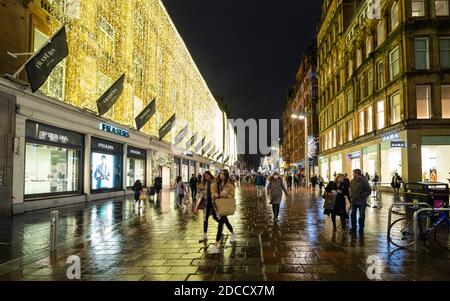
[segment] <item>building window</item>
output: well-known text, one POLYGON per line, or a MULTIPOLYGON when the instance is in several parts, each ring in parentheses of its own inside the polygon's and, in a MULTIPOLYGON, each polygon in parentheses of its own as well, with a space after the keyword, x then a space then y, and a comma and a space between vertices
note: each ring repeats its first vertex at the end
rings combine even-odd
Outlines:
POLYGON ((109 55, 113 56, 114 54, 114 47, 115 31, 112 25, 106 21, 106 19, 102 16, 100 16, 99 23, 98 25, 100 30, 100 36, 99 40, 100 44, 105 52, 109 55))
POLYGON ((365 133, 365 112, 363 111, 362 110, 359 114, 359 136, 363 136, 365 133))
POLYGON ((380 130, 384 128, 385 126, 385 105, 384 100, 377 102, 377 129, 380 130))
MULTIPOLYGON (((65 94, 65 85, 66 63, 65 59, 57 65, 53 70, 49 76, 46 81, 39 90, 48 96, 56 98, 60 100, 64 100, 65 94)), ((36 52, 46 44, 49 38, 43 33, 36 28, 34 31, 34 52, 36 52)))
POLYGON ((400 72, 400 56, 399 47, 396 47, 395 49, 391 51, 389 55, 390 63, 390 80, 392 81, 400 72))
POLYGON ((351 57, 348 63, 348 78, 350 78, 352 76, 353 72, 353 60, 351 57))
POLYGON ((367 132, 369 133, 373 131, 373 111, 372 106, 369 106, 367 109, 367 132))
POLYGON ((391 122, 391 124, 395 124, 401 121, 401 109, 400 92, 396 92, 398 93, 393 94, 390 99, 391 122))
POLYGON ((450 37, 439 38, 440 56, 440 64, 442 69, 450 69, 450 37))
POLYGON ((360 101, 362 101, 365 97, 365 80, 363 76, 360 80, 360 101))
POLYGON ((361 48, 360 47, 357 51, 357 69, 362 63, 362 54, 363 52, 361 48))
POLYGON ((334 121, 338 120, 339 117, 338 112, 339 114, 338 109, 338 103, 336 102, 333 106, 333 112, 334 110, 333 118, 334 116, 334 121))
POLYGON ((421 17, 425 16, 425 5, 424 0, 413 0, 411 1, 412 5, 412 17, 421 17))
POLYGON ((373 71, 371 70, 369 70, 368 75, 368 94, 369 96, 372 95, 373 91, 373 83, 374 85, 373 78, 373 71))
POLYGON ((351 120, 347 122, 347 137, 348 141, 352 141, 353 139, 353 120, 351 120))
POLYGON ((385 24, 384 20, 382 20, 378 23, 377 30, 377 45, 380 46, 385 40, 385 24))
POLYGON ((338 101, 338 106, 339 111, 338 113, 340 119, 344 114, 344 103, 342 98, 341 97, 338 101))
POLYGON ((435 2, 436 16, 449 16, 449 0, 436 0, 435 2))
POLYGON ((384 86, 384 63, 385 62, 381 61, 377 63, 377 68, 376 66, 377 72, 377 86, 378 90, 383 88, 384 86))
POLYGON ((373 38, 371 34, 366 40, 366 57, 369 57, 370 53, 373 51, 372 44, 373 38))
POLYGON ((347 92, 347 107, 348 105, 347 111, 349 112, 353 110, 353 93, 351 89, 347 92))
POLYGON ((442 111, 442 118, 450 118, 450 85, 446 85, 441 87, 442 111))
POLYGON ((393 31, 399 24, 399 15, 398 2, 394 2, 394 3, 391 10, 391 31, 393 31))
POLYGON ((425 70, 430 68, 429 63, 429 51, 428 38, 415 38, 414 42, 415 50, 415 60, 416 70, 425 70))
POLYGON ((416 86, 416 101, 417 115, 417 119, 429 119, 431 116, 430 111, 430 86, 428 85, 420 85, 416 86))
POLYGON ((338 126, 338 144, 341 145, 343 144, 343 124, 342 124, 338 126))
POLYGON ((337 145, 337 131, 335 127, 332 131, 333 141, 333 147, 336 147, 337 145))

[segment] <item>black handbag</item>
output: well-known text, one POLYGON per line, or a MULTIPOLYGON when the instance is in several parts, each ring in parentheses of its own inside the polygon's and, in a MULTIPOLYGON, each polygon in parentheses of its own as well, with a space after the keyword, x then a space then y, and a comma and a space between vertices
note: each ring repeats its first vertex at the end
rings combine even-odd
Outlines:
POLYGON ((324 209, 329 210, 334 210, 335 208, 336 201, 336 197, 333 195, 328 195, 327 193, 324 199, 325 199, 324 205, 324 209))

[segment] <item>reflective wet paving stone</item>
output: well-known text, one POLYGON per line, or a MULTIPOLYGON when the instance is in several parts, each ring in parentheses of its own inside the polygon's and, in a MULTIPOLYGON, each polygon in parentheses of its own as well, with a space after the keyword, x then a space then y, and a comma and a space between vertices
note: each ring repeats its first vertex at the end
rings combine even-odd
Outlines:
POLYGON ((82 280, 87 281, 300 281, 367 280, 367 258, 374 255, 379 257, 379 268, 382 280, 450 280, 450 252, 436 254, 432 251, 416 254, 410 250, 397 250, 386 242, 387 209, 392 200, 391 194, 383 194, 378 209, 368 208, 365 236, 351 235, 340 229, 334 234, 330 218, 323 214, 323 199, 302 190, 292 192, 281 206, 279 223, 273 224, 271 206, 266 201, 256 200, 256 190, 252 187, 244 185, 237 190, 238 210, 230 219, 239 241, 231 245, 229 231, 225 229, 221 253, 216 255, 206 254, 214 242, 217 223, 210 217, 208 239, 205 243, 197 242, 203 231, 203 214, 195 215, 190 210, 173 208, 174 194, 164 193, 158 204, 147 202, 139 212, 131 199, 105 201, 60 209, 61 225, 58 234, 58 252, 50 257, 48 252, 49 210, 0 220, 3 229, 0 238, 0 280, 50 281, 55 280, 66 280, 67 256, 74 255, 80 256, 82 280))

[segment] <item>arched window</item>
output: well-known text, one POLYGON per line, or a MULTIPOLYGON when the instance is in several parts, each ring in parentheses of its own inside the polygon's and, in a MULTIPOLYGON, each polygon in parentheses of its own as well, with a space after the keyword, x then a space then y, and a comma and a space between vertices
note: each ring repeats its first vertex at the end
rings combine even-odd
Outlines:
POLYGON ((394 3, 391 9, 391 31, 393 31, 399 24, 399 15, 398 2, 394 2, 394 3))
POLYGON ((370 53, 373 51, 372 44, 372 36, 371 34, 368 38, 367 36, 366 43, 366 58, 369 57, 370 53))
POLYGON ((378 46, 382 44, 385 40, 385 24, 384 19, 379 21, 377 28, 377 44, 378 46))

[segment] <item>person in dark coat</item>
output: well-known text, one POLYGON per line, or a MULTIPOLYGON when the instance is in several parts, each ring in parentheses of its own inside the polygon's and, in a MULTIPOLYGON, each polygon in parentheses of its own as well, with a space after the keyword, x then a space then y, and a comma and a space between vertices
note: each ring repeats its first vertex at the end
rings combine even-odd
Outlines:
POLYGON ((333 230, 337 232, 336 221, 336 216, 340 216, 342 229, 345 230, 346 228, 346 220, 349 219, 346 208, 346 196, 350 200, 349 187, 344 181, 345 177, 343 174, 338 174, 335 179, 335 181, 331 181, 325 189, 325 192, 330 195, 334 195, 335 199, 335 205, 334 210, 325 209, 325 214, 330 215, 333 223, 333 230))
POLYGON ((391 184, 391 185, 393 188, 395 193, 395 197, 396 199, 400 198, 400 191, 401 185, 403 181, 401 177, 400 177, 398 173, 395 173, 395 174, 392 179, 391 184))
POLYGON ((314 174, 311 178, 311 186, 313 191, 315 190, 318 183, 318 177, 314 174))
POLYGON ((140 180, 136 180, 136 181, 133 186, 132 189, 134 192, 134 198, 136 202, 139 202, 139 207, 140 209, 141 205, 140 195, 143 190, 143 186, 140 180))
POLYGON ((283 179, 278 175, 280 174, 276 173, 269 179, 269 183, 267 188, 268 194, 270 197, 270 204, 272 204, 274 222, 278 222, 279 221, 278 217, 281 203, 283 195, 282 196, 283 191, 287 197, 288 191, 285 186, 283 182, 283 179))
POLYGON ((162 188, 162 181, 163 183, 162 177, 158 175, 154 180, 154 188, 156 193, 159 194, 161 192, 162 188))
POLYGON ((197 194, 197 187, 199 182, 197 177, 194 175, 196 174, 192 174, 191 178, 189 182, 189 185, 191 192, 192 201, 195 201, 197 194))

